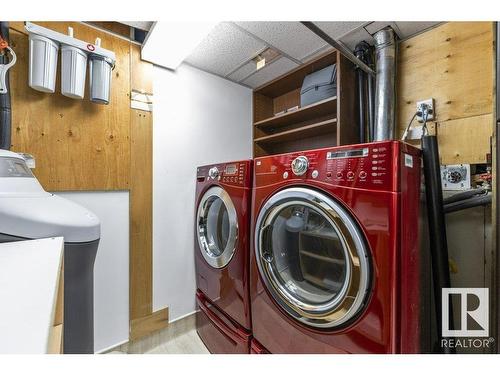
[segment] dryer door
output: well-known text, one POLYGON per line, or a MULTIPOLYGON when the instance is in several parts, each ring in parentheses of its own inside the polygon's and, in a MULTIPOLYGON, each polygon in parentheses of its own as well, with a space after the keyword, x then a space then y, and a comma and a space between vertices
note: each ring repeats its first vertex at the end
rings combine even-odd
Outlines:
POLYGON ((197 212, 197 226, 198 242, 201 253, 207 262, 214 268, 221 268, 227 265, 230 261, 235 251, 238 234, 238 223, 236 211, 230 197, 226 191, 220 187, 214 186, 207 190, 201 199, 197 212))
POLYGON ((370 268, 369 253, 361 230, 348 211, 335 200, 320 192, 305 188, 288 188, 277 193, 266 202, 257 217, 255 236, 255 252, 260 275, 269 292, 285 312, 298 321, 309 326, 321 328, 333 328, 345 325, 359 314, 363 307, 369 294, 370 268))

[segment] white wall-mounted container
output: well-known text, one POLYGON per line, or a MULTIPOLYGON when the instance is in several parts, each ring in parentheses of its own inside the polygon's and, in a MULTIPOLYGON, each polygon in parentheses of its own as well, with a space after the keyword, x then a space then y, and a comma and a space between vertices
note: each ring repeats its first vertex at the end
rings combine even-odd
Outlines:
POLYGON ((53 93, 55 90, 56 75, 59 44, 50 39, 40 35, 29 33, 29 86, 36 90, 49 93, 53 93))
POLYGON ((112 75, 113 63, 110 59, 95 55, 91 55, 89 58, 90 89, 90 101, 101 104, 109 104, 112 75))
POLYGON ((62 45, 61 50, 62 63, 61 66, 61 93, 68 97, 76 99, 83 99, 85 90, 85 86, 87 63, 87 54, 78 48, 66 45, 62 45))

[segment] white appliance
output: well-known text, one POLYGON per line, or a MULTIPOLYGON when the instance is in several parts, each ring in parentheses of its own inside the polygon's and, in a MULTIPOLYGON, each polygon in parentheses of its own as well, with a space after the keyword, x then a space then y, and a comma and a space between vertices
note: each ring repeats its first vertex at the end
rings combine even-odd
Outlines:
POLYGON ((26 164, 24 158, 19 154, 5 150, 0 150, 0 242, 9 242, 23 240, 62 236, 65 242, 64 267, 64 298, 65 302, 64 315, 64 353, 94 353, 93 308, 93 267, 100 237, 100 222, 97 216, 80 205, 45 191, 26 164))

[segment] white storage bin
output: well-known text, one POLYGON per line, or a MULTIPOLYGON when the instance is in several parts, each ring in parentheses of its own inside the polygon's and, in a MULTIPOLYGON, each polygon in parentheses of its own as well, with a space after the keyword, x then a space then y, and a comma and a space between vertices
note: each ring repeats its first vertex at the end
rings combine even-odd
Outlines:
POLYGON ((55 42, 45 37, 29 33, 29 86, 36 90, 44 92, 53 93, 55 90, 55 86, 59 45, 55 42))
POLYGON ((62 60, 61 69, 61 93, 68 97, 76 99, 83 99, 84 95, 87 64, 87 54, 78 48, 66 45, 62 45, 61 50, 61 56, 62 60))
POLYGON ((90 101, 101 104, 109 104, 110 91, 111 87, 112 71, 113 67, 112 63, 109 59, 95 55, 91 55, 89 58, 90 84, 90 101))

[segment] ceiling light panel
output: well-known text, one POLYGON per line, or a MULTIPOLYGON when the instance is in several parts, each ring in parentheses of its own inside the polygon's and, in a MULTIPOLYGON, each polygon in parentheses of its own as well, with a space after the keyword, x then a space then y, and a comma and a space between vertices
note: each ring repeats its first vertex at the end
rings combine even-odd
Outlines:
POLYGON ((237 22, 237 25, 266 42, 271 46, 276 48, 295 59, 300 60, 318 50, 326 44, 322 39, 318 37, 299 22, 237 22))
POLYGON ((154 64, 162 66, 171 69, 176 69, 210 31, 215 26, 215 22, 173 22, 159 21, 154 24, 148 34, 141 50, 141 58, 154 64))
POLYGON ((266 48, 266 45, 242 31, 230 23, 224 22, 217 25, 210 33, 196 48, 188 57, 185 61, 190 64, 200 69, 220 75, 225 76, 229 74, 233 71, 241 64, 252 59, 260 52, 266 48))
POLYGON ((282 57, 261 69, 256 72, 242 82, 243 83, 253 88, 258 87, 288 72, 299 65, 287 58, 282 57))

